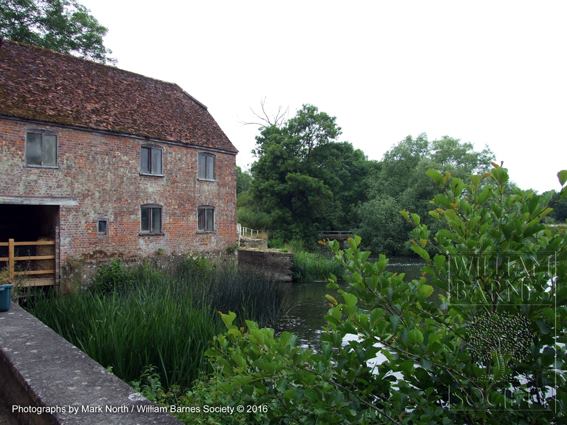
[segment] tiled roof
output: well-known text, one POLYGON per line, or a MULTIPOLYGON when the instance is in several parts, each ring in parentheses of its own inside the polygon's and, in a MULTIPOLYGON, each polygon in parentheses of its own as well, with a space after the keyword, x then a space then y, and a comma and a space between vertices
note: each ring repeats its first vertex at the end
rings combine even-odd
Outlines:
POLYGON ((204 106, 181 89, 178 85, 157 80, 127 71, 44 49, 10 41, 2 40, 0 46, 0 115, 9 116, 52 123, 121 133, 212 148, 237 153, 236 149, 204 106))

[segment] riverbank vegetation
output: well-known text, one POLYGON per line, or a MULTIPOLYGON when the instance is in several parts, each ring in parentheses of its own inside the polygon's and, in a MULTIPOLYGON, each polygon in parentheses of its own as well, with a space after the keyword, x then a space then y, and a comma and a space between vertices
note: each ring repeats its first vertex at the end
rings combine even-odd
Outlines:
MULTIPOLYGON (((567 379, 564 360, 567 337, 567 292, 557 284, 567 279, 567 236, 546 226, 543 219, 551 213, 548 197, 510 187, 506 170, 496 166, 488 173, 471 178, 469 183, 436 170, 427 173, 442 190, 434 199, 431 216, 439 228, 435 232, 414 213, 403 213, 412 226, 410 247, 425 263, 420 278, 407 282, 402 274, 386 271, 387 259, 383 254, 375 261, 369 261, 370 252, 361 250, 361 239, 357 236, 344 251, 332 242, 337 261, 346 269, 347 288, 339 288, 333 278, 330 285, 340 293, 337 299, 328 295, 329 309, 319 352, 299 348, 292 333, 277 335, 249 320, 245 328, 235 325, 236 313, 221 314, 227 332, 215 338, 207 357, 211 363, 212 373, 203 377, 178 400, 189 405, 253 405, 263 407, 251 413, 181 417, 188 423, 226 424, 305 423, 347 424, 374 423, 412 424, 503 423, 561 424, 567 410, 567 379), (475 259, 482 259, 482 268, 470 268, 475 259)), ((562 185, 567 179, 565 171, 561 176, 562 185)))
POLYGON ((292 272, 294 282, 306 282, 327 281, 331 275, 340 276, 342 275, 342 268, 329 253, 319 251, 311 252, 300 249, 302 250, 293 251, 293 265, 292 272))
POLYGON ((33 314, 69 341, 126 381, 138 380, 148 367, 153 368, 166 388, 174 384, 188 389, 194 379, 208 367, 203 355, 212 339, 222 328, 217 311, 238 311, 242 319, 256 320, 268 326, 274 326, 283 307, 283 295, 276 283, 250 273, 242 274, 229 265, 216 265, 205 258, 179 258, 162 268, 150 263, 131 266, 115 261, 99 268, 90 288, 73 294, 38 298, 28 307, 33 314))
POLYGON ((271 239, 269 242, 271 248, 279 249, 293 254, 292 273, 293 282, 308 282, 327 281, 332 274, 340 277, 342 274, 341 266, 335 261, 332 253, 323 241, 309 250, 305 248, 303 241, 299 240, 295 240, 285 243, 280 239, 271 239))

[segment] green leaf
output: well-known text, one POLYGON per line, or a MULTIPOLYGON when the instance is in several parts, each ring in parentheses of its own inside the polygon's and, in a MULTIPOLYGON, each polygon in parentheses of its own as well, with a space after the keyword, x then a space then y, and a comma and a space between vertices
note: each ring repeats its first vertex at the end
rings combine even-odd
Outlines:
POLYGON ((492 192, 490 187, 485 187, 480 193, 478 197, 478 202, 479 204, 483 204, 488 198, 491 194, 491 192, 492 192))
POLYGON ((222 320, 225 325, 227 329, 229 329, 234 325, 232 325, 234 321, 236 318, 236 313, 235 313, 231 311, 229 313, 225 314, 221 312, 219 312, 222 320))
POLYGON ((345 302, 345 306, 346 305, 350 307, 354 307, 355 306, 357 302, 357 298, 356 296, 352 294, 347 292, 341 291, 341 294, 345 302))
POLYGON ((338 301, 331 295, 326 293, 325 298, 330 304, 334 306, 338 305, 338 301))
POLYGON ((420 224, 420 216, 418 214, 412 213, 411 216, 412 221, 416 226, 420 224))
POLYGON ((422 258, 427 261, 431 260, 430 259, 430 257, 428 253, 425 249, 420 246, 416 244, 412 244, 411 246, 411 250, 413 251, 422 258))
POLYGON ((430 297, 433 294, 434 290, 433 286, 425 284, 422 285, 421 284, 418 290, 418 293, 421 297, 426 298, 430 297))
POLYGON ((423 343, 424 338, 422 333, 419 329, 415 328, 408 332, 408 343, 411 345, 419 345, 423 343))
POLYGON ((508 182, 509 178, 508 173, 506 169, 501 167, 497 167, 492 170, 491 173, 493 177, 499 184, 503 186, 504 185, 508 182))
POLYGON ((562 170, 557 173, 557 174, 559 181, 562 187, 567 181, 567 170, 562 170))
POLYGON ((432 179, 434 183, 438 184, 442 184, 443 180, 443 176, 442 175, 438 170, 434 169, 429 169, 426 171, 426 175, 432 179))

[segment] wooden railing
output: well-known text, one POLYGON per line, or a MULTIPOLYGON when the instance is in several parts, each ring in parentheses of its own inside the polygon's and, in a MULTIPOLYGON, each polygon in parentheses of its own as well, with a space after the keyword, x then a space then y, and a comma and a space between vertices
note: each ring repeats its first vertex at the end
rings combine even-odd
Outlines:
MULTIPOLYGON (((54 285, 56 273, 55 266, 55 241, 51 240, 44 240, 29 242, 16 241, 10 238, 8 242, 0 242, 0 247, 8 247, 8 257, 0 257, 0 262, 8 262, 7 268, 10 282, 14 282, 16 278, 22 276, 26 277, 30 276, 35 277, 31 279, 22 279, 21 286, 31 286, 54 285), (34 247, 43 246, 53 246, 52 254, 47 255, 43 254, 39 255, 16 255, 16 247, 21 247, 24 246, 34 247), (42 268, 36 269, 32 267, 28 270, 18 270, 15 263, 24 261, 28 262, 39 261, 50 262, 51 266, 48 268, 42 268), (42 276, 43 278, 34 278, 37 276, 42 276)), ((41 267, 48 267, 42 264, 41 267)))
POLYGON ((238 223, 237 226, 237 230, 239 237, 240 238, 244 237, 246 238, 250 238, 265 239, 266 237, 266 233, 262 231, 245 227, 238 223))
POLYGON ((342 230, 338 231, 332 230, 334 231, 321 231, 318 236, 322 239, 328 239, 345 240, 354 235, 352 234, 354 234, 352 230, 342 230))

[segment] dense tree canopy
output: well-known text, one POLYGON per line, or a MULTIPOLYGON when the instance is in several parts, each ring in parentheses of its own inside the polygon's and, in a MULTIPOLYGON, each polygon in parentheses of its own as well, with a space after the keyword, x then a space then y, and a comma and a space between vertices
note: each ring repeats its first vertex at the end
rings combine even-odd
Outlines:
POLYGON ((105 63, 114 61, 110 57, 111 51, 104 46, 103 38, 107 31, 90 13, 87 9, 76 0, 1 0, 0 5, 0 37, 35 45, 105 63))
POLYGON ((431 168, 449 172, 452 176, 465 178, 473 173, 484 171, 489 167, 495 155, 487 148, 477 153, 470 143, 463 143, 456 139, 447 137, 430 142, 424 134, 416 138, 408 137, 386 152, 382 161, 372 168, 369 177, 369 200, 360 206, 358 231, 366 242, 367 246, 375 252, 386 252, 392 254, 404 253, 404 242, 407 238, 409 227, 399 218, 399 210, 406 209, 415 211, 427 220, 430 199, 440 190, 430 179, 426 178, 426 171, 431 168))
POLYGON ((408 137, 386 152, 381 161, 368 161, 362 151, 355 149, 350 143, 338 141, 342 130, 336 125, 336 119, 311 105, 305 105, 287 122, 280 120, 267 120, 256 139, 255 153, 257 160, 252 166, 250 175, 238 170, 239 221, 247 226, 269 230, 273 237, 285 240, 300 239, 308 243, 315 241, 320 230, 353 230, 362 235, 367 247, 375 253, 403 254, 410 253, 405 243, 410 227, 402 219, 400 211, 404 209, 415 211, 429 223, 428 212, 430 201, 440 190, 425 174, 430 167, 466 180, 472 173, 486 172, 495 155, 487 148, 477 152, 472 145, 450 137, 429 141, 426 136, 408 137))
POLYGON ((241 167, 237 166, 236 168, 237 188, 237 195, 238 195, 249 190, 251 186, 252 178, 249 172, 245 171, 242 170, 241 167))
POLYGON ((310 105, 304 105, 293 118, 279 125, 269 125, 262 128, 256 140, 255 152, 257 159, 251 170, 253 178, 250 196, 242 199, 239 219, 246 219, 249 226, 267 228, 276 237, 289 240, 294 238, 315 241, 318 231, 330 229, 350 229, 355 223, 354 206, 365 199, 367 170, 370 165, 362 152, 353 148, 350 143, 336 141, 341 133, 335 118, 310 105))
POLYGON ((567 219, 567 197, 561 197, 560 193, 553 191, 550 203, 550 207, 554 209, 551 215, 553 220, 559 223, 564 223, 567 219))

